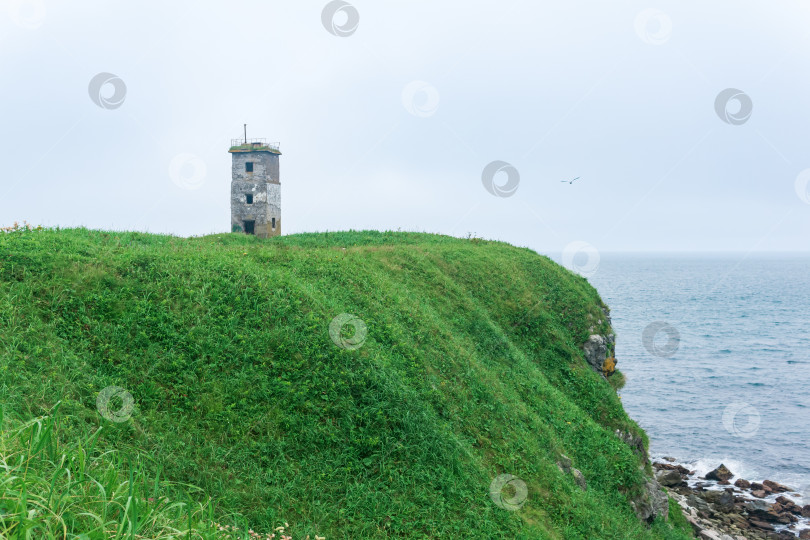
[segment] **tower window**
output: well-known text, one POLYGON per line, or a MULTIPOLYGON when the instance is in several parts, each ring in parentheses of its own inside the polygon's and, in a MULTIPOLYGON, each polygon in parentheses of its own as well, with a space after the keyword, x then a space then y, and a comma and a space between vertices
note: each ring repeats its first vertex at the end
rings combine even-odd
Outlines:
POLYGON ((274 216, 271 220, 271 224, 273 230, 274 229, 276 228, 276 219, 274 216))
POLYGON ((245 171, 249 173, 252 173, 253 171, 253 162, 246 162, 245 165, 245 171))
POLYGON ((255 221, 251 220, 245 220, 244 223, 244 230, 246 234, 255 234, 255 221))
POLYGON ((246 203, 249 204, 253 204, 253 195, 251 194, 246 194, 246 203))

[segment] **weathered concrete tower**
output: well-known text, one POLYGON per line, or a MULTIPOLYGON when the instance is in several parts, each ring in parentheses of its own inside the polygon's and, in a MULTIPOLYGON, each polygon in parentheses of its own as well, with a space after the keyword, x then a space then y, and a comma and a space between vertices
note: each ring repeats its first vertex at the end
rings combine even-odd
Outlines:
POLYGON ((231 216, 231 232, 242 232, 264 238, 281 235, 281 227, 279 156, 280 156, 279 143, 269 143, 264 139, 232 139, 229 151, 232 155, 231 216))

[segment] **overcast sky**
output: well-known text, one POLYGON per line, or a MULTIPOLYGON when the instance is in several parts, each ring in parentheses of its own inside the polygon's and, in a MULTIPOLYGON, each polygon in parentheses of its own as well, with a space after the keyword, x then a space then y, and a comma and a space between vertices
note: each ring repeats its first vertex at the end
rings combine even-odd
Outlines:
POLYGON ((782 1, 648 2, 361 0, 336 5, 322 0, 291 1, 161 2, 0 0, 0 226, 23 220, 36 224, 201 235, 229 230, 230 139, 240 137, 245 122, 250 136, 281 142, 282 221, 285 233, 350 229, 403 229, 499 239, 555 254, 576 242, 599 251, 691 251, 808 250, 810 227, 810 159, 810 4, 805 0, 782 1), (481 175, 496 160, 500 165, 489 191, 481 175))

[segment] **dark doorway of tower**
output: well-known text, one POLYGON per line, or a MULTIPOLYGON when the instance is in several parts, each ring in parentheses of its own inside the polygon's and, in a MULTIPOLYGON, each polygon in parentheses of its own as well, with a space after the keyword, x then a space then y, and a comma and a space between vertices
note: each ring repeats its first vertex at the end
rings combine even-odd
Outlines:
POLYGON ((245 220, 244 223, 244 230, 246 234, 251 234, 251 235, 255 234, 255 221, 251 220, 245 220))

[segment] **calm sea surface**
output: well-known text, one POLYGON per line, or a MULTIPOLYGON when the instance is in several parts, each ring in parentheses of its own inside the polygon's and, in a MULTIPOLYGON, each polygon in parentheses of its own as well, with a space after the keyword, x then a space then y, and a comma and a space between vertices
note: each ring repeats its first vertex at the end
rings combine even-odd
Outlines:
POLYGON ((797 255, 634 255, 602 254, 597 270, 588 278, 609 306, 616 335, 618 368, 627 376, 627 384, 620 393, 626 410, 650 435, 652 457, 670 456, 694 466, 701 475, 723 462, 736 474, 753 481, 770 479, 790 485, 810 500, 810 257, 797 255), (643 334, 652 323, 646 339, 643 334))

